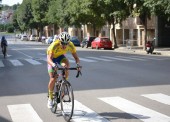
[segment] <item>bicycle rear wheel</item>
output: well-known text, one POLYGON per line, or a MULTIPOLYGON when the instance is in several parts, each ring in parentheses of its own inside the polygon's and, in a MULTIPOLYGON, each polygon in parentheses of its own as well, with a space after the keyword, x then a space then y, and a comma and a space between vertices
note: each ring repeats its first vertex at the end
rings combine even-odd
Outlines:
POLYGON ((62 114, 64 118, 67 122, 70 121, 70 120, 72 117, 74 109, 74 99, 73 88, 72 88, 70 83, 68 82, 64 82, 66 83, 63 83, 60 96, 60 101, 62 114))

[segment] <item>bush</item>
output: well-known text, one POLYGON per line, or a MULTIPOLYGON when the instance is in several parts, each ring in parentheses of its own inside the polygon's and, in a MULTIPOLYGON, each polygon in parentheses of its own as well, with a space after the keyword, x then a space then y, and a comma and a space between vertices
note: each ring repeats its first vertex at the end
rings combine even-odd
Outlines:
POLYGON ((9 33, 13 33, 14 31, 14 27, 13 26, 9 26, 7 29, 8 34, 9 33))

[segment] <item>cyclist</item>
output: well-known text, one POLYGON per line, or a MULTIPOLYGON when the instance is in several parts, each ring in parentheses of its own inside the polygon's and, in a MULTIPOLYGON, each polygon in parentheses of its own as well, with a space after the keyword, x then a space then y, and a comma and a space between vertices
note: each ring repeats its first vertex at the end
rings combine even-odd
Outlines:
MULTIPOLYGON (((47 55, 48 71, 50 79, 48 84, 49 96, 47 106, 48 108, 52 108, 53 103, 52 102, 53 97, 53 93, 55 82, 57 79, 57 75, 54 75, 54 71, 57 70, 57 64, 61 65, 61 66, 69 68, 69 61, 65 56, 64 54, 68 53, 66 52, 71 52, 71 53, 74 58, 78 68, 80 70, 79 68, 80 64, 79 66, 80 61, 78 56, 76 52, 76 49, 74 45, 70 40, 70 35, 66 32, 62 32, 59 36, 59 38, 48 47, 47 51, 47 55)), ((66 79, 68 80, 69 73, 67 69, 66 74, 66 79)))
POLYGON ((1 45, 2 51, 3 53, 3 48, 7 46, 8 44, 7 45, 7 41, 5 37, 6 36, 2 36, 1 41, 1 45))

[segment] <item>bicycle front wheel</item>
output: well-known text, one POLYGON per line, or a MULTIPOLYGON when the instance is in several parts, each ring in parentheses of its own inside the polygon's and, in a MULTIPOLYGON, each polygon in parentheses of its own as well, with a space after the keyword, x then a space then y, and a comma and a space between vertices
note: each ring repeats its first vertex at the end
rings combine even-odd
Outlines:
POLYGON ((67 122, 70 121, 70 120, 72 117, 74 109, 74 99, 73 88, 72 88, 70 83, 68 82, 64 83, 63 83, 60 96, 60 101, 62 114, 64 118, 67 122))

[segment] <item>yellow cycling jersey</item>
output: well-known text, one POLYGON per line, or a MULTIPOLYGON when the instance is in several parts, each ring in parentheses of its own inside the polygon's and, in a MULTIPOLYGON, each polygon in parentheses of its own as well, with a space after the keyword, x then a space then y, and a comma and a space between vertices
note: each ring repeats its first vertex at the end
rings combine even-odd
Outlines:
POLYGON ((51 43, 51 44, 47 49, 47 55, 52 53, 53 54, 53 58, 55 58, 59 57, 59 56, 67 53, 68 52, 75 53, 76 51, 76 49, 74 45, 71 41, 69 42, 65 49, 62 49, 62 46, 60 40, 56 40, 55 42, 51 43))

